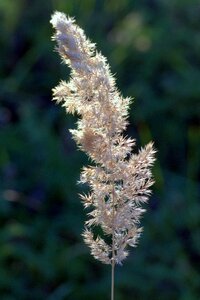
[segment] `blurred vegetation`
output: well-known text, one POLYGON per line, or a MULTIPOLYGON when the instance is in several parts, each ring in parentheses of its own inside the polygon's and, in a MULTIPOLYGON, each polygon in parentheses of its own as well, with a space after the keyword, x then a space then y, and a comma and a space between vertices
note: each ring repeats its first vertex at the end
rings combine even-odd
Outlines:
POLYGON ((132 250, 128 259, 116 272, 116 300, 148 299, 157 300, 198 300, 200 296, 200 183, 200 44, 200 4, 198 0, 149 0, 145 1, 117 0, 52 0, 46 1, 34 0, 0 0, 1 35, 0 40, 0 78, 1 82, 0 95, 0 300, 48 300, 109 299, 110 289, 110 267, 102 265, 91 257, 81 238, 85 215, 77 194, 85 188, 76 184, 81 166, 88 163, 84 154, 78 151, 68 132, 68 128, 73 128, 76 119, 66 115, 63 109, 51 102, 51 90, 60 80, 68 78, 69 70, 62 65, 51 41, 52 30, 49 22, 50 16, 54 10, 61 10, 76 18, 91 39, 98 44, 98 48, 108 59, 123 95, 136 97, 130 111, 130 124, 127 133, 137 138, 139 147, 153 139, 158 150, 158 158, 154 171, 156 181, 154 192, 143 220, 144 232, 137 248, 132 250))

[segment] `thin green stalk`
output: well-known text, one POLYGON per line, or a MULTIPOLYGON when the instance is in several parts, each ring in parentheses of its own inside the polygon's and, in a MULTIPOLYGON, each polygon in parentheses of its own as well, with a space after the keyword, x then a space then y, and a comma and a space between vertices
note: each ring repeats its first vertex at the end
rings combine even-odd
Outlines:
POLYGON ((115 262, 113 258, 112 262, 112 266, 111 277, 111 300, 114 300, 114 276, 115 266, 115 262))

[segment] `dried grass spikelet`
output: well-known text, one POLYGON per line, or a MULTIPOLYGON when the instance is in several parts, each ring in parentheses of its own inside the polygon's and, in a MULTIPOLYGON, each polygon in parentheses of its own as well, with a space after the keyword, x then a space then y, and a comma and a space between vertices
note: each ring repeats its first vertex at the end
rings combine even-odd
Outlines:
POLYGON ((128 254, 127 246, 135 247, 142 230, 139 225, 140 219, 145 210, 140 205, 147 201, 151 192, 150 188, 153 183, 151 169, 154 159, 155 151, 151 142, 137 154, 133 153, 134 140, 122 135, 127 126, 128 109, 131 102, 130 98, 123 98, 115 86, 115 79, 111 73, 105 57, 95 49, 95 45, 87 39, 82 29, 78 27, 73 19, 60 12, 55 12, 52 17, 51 22, 56 31, 53 38, 57 43, 57 49, 63 60, 71 69, 71 74, 69 83, 62 81, 53 91, 53 99, 62 104, 68 113, 77 113, 79 117, 76 130, 71 130, 72 136, 82 150, 86 152, 96 165, 83 168, 80 181, 89 185, 91 192, 87 195, 81 195, 81 199, 84 204, 85 208, 90 208, 89 216, 83 236, 86 243, 90 248, 93 256, 105 264, 121 264, 128 254), (105 234, 96 237, 93 231, 96 226, 100 226, 105 234))

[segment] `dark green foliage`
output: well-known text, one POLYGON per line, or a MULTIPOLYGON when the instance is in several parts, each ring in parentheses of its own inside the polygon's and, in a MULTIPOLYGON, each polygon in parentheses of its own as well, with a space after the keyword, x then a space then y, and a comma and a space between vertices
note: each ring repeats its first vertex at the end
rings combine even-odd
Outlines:
POLYGON ((86 188, 76 184, 81 166, 87 163, 87 158, 78 151, 67 130, 74 127, 75 118, 66 115, 64 111, 51 102, 51 89, 62 79, 67 79, 69 73, 66 67, 60 64, 59 55, 53 52, 54 45, 50 40, 52 32, 49 22, 51 13, 55 10, 61 10, 76 18, 78 23, 108 59, 113 73, 116 73, 118 85, 125 96, 135 96, 135 101, 130 110, 130 125, 128 129, 130 135, 137 138, 140 147, 152 139, 158 151, 158 158, 154 171, 156 182, 148 210, 143 220, 144 232, 137 248, 132 251, 124 266, 117 269, 116 276, 116 300, 148 299, 171 300, 197 300, 200 296, 200 204, 199 200, 200 156, 200 22, 199 17, 200 5, 198 0, 154 1, 111 0, 107 1, 83 0, 30 1, 20 0, 0 0, 1 33, 0 40, 0 174, 0 300, 48 300, 109 299, 110 287, 110 268, 93 260, 81 237, 85 214, 77 194, 86 188))

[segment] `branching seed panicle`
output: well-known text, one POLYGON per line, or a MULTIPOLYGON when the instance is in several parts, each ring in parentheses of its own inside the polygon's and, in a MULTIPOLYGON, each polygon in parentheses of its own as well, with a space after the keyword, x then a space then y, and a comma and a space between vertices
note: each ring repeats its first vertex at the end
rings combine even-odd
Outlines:
POLYGON ((149 199, 150 188, 153 183, 151 168, 153 164, 155 151, 151 142, 136 154, 132 152, 136 141, 122 134, 127 126, 128 111, 131 100, 130 98, 124 98, 116 88, 115 79, 111 73, 106 58, 96 50, 95 44, 90 42, 86 37, 83 30, 76 25, 75 20, 59 12, 55 12, 52 17, 51 22, 56 31, 53 38, 57 43, 57 49, 62 59, 71 69, 70 82, 61 81, 59 85, 53 89, 53 98, 57 103, 61 103, 68 113, 77 114, 79 118, 77 128, 71 131, 73 138, 81 149, 90 157, 94 164, 83 168, 80 181, 88 184, 91 190, 88 195, 80 195, 85 208, 90 208, 83 236, 86 244, 90 247, 92 255, 103 263, 112 265, 121 264, 128 254, 127 246, 136 247, 142 229, 139 225, 141 217, 145 210, 140 206, 149 199), (96 226, 100 226, 103 232, 103 236, 95 236, 93 231, 96 226))

